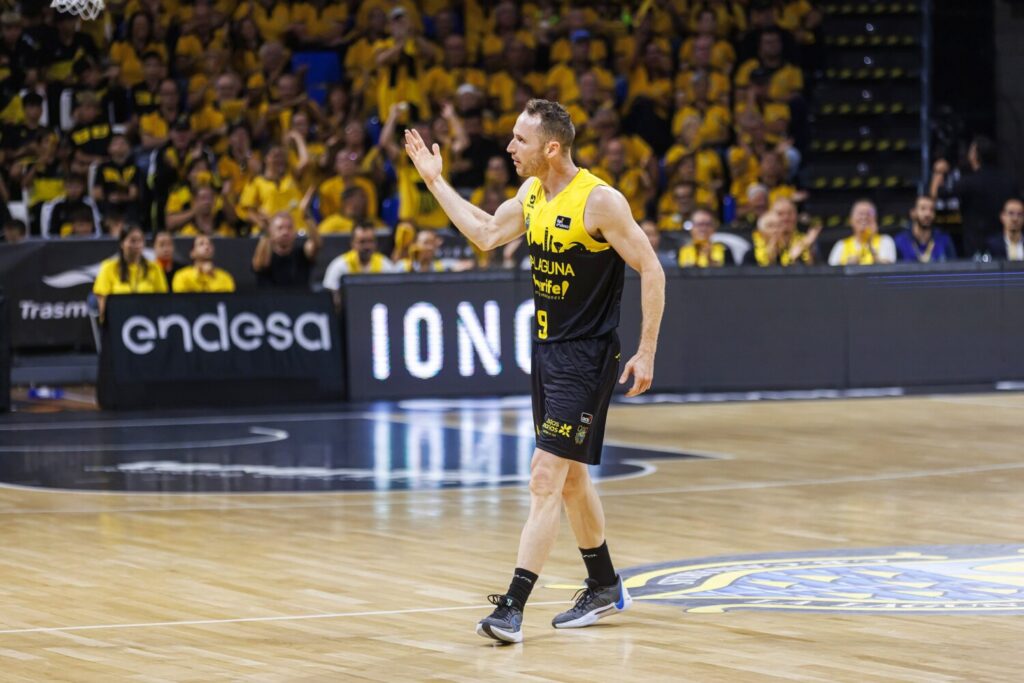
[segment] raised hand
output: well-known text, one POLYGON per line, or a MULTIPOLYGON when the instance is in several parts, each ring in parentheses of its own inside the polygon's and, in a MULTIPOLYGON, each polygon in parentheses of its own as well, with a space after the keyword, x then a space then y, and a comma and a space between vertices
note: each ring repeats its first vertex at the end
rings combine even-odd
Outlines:
POLYGON ((805 236, 794 245, 790 251, 790 256, 792 260, 796 260, 815 243, 823 229, 822 223, 816 223, 810 228, 805 236))
POLYGON ((430 183, 435 180, 441 175, 443 164, 439 145, 434 143, 432 149, 428 149, 418 131, 406 129, 404 134, 406 151, 425 183, 430 183))

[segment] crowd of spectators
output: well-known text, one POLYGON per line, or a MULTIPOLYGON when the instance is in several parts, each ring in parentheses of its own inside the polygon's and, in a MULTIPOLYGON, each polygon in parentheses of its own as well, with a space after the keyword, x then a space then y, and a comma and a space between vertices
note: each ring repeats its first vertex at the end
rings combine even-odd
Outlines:
MULTIPOLYGON (((36 2, 10 3, 0 17, 0 186, 5 240, 113 237, 122 241, 117 273, 134 278, 130 259, 138 235, 258 239, 253 262, 260 284, 306 282, 326 234, 351 234, 353 248, 330 265, 324 284, 330 288, 346 273, 518 267, 523 257, 513 246, 493 254, 467 249, 461 258, 439 258, 441 244, 458 244, 448 220, 407 159, 397 137, 408 126, 441 148, 449 182, 487 212, 515 193, 517 179, 504 150, 516 117, 531 97, 555 99, 568 107, 577 131, 574 153, 577 162, 621 190, 666 264, 707 268, 732 263, 786 266, 818 262, 817 229, 801 218, 797 208, 808 196, 796 183, 807 135, 804 81, 820 51, 820 12, 810 0, 669 0, 659 3, 448 0, 111 0, 98 20, 86 23, 36 2), (340 68, 338 78, 318 82, 312 73, 326 61, 340 68), (381 236, 395 248, 387 256, 376 249, 381 236)), ((953 258, 955 252, 930 227, 928 197, 914 205, 907 237, 879 236, 874 205, 862 200, 851 208, 852 237, 835 245, 826 262, 838 264, 953 258)), ((230 286, 212 265, 214 240, 196 240, 184 286, 203 291, 230 286)))

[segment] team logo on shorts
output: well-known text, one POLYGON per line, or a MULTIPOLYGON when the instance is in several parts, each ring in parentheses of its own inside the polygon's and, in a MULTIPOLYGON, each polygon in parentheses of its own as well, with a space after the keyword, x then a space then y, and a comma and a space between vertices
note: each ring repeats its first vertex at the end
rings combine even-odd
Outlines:
POLYGON ((555 436, 567 438, 571 436, 571 431, 572 425, 549 417, 545 421, 540 427, 540 431, 549 436, 555 436))
POLYGON ((588 427, 584 425, 580 425, 578 428, 574 438, 575 443, 578 445, 582 445, 586 437, 588 431, 588 427))
POLYGON ((626 585, 634 599, 682 606, 686 612, 717 613, 738 610, 864 613, 965 613, 1024 614, 1024 545, 971 545, 963 546, 931 546, 818 551, 704 558, 631 568, 622 572, 626 585))
POLYGON ((588 425, 592 424, 593 419, 592 415, 585 412, 581 414, 580 421, 583 425, 588 425))

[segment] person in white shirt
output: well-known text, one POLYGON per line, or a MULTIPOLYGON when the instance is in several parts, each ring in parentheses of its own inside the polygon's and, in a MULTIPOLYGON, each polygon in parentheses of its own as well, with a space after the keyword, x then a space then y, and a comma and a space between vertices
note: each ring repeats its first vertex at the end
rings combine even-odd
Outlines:
POLYGON ((368 226, 356 225, 352 232, 350 250, 339 255, 332 260, 327 267, 322 284, 324 288, 331 291, 336 302, 340 301, 340 284, 343 277, 350 274, 374 274, 395 272, 395 267, 391 260, 378 251, 375 229, 368 226))
POLYGON ((873 201, 862 199, 855 202, 852 207, 849 222, 853 235, 836 243, 831 251, 828 262, 831 266, 846 265, 868 265, 892 263, 896 262, 896 249, 894 240, 890 236, 878 234, 877 210, 873 201))

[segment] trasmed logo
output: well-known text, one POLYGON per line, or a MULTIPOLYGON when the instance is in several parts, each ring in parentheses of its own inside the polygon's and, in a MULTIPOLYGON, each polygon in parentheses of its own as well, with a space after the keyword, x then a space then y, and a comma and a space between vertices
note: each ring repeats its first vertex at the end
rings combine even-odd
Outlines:
POLYGON ((46 320, 79 319, 87 318, 89 313, 87 303, 83 301, 58 301, 52 302, 26 299, 18 301, 18 306, 22 320, 46 320))
POLYGON ((1024 545, 966 545, 837 550, 705 558, 631 568, 622 572, 626 585, 634 599, 682 606, 686 612, 715 613, 737 610, 756 610, 861 613, 967 613, 1024 614, 1024 545))
POLYGON ((296 345, 309 352, 330 351, 332 346, 328 314, 309 312, 303 313, 294 318, 281 311, 271 312, 264 318, 247 311, 236 313, 229 318, 225 303, 217 303, 216 313, 203 313, 191 320, 180 314, 165 315, 154 319, 144 315, 134 315, 126 319, 121 329, 121 339, 127 350, 136 355, 145 355, 155 350, 157 342, 180 343, 183 352, 190 353, 197 348, 206 352, 221 352, 236 349, 242 351, 254 351, 263 346, 264 342, 276 351, 286 351, 296 345))

